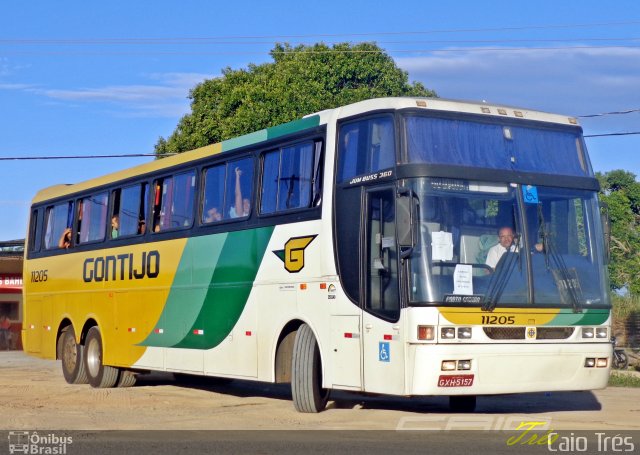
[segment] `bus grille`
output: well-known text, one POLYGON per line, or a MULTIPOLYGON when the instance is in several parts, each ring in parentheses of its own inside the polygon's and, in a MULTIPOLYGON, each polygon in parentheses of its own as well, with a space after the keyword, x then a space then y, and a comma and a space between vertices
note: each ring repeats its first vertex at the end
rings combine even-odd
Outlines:
POLYGON ((572 327, 541 327, 537 329, 537 339, 547 340, 558 339, 566 339, 570 337, 573 333, 575 329, 572 327))
POLYGON ((485 333, 490 339, 499 340, 509 340, 524 339, 525 337, 526 327, 484 327, 483 329, 485 333))
MULTIPOLYGON (((527 327, 483 327, 484 332, 490 339, 497 340, 512 340, 525 339, 526 331, 527 327)), ((541 340, 548 340, 567 339, 572 335, 575 329, 572 327, 538 327, 536 333, 536 339, 541 340)))

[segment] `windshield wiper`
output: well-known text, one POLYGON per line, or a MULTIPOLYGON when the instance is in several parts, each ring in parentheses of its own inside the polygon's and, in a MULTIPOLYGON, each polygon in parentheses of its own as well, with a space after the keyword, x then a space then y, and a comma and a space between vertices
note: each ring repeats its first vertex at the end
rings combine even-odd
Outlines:
POLYGON ((575 313, 582 312, 582 295, 577 275, 575 269, 568 269, 561 254, 559 254, 550 234, 547 230, 542 209, 542 203, 538 203, 538 209, 539 231, 543 246, 543 251, 545 258, 545 266, 553 275, 559 291, 561 299, 564 296, 569 299, 575 313))
POLYGON ((493 311, 497 305, 497 303, 502 295, 516 264, 519 263, 521 268, 521 260, 517 246, 515 247, 515 251, 512 251, 513 245, 519 245, 519 238, 516 236, 510 247, 502 256, 496 265, 495 270, 492 276, 483 300, 482 311, 493 311))

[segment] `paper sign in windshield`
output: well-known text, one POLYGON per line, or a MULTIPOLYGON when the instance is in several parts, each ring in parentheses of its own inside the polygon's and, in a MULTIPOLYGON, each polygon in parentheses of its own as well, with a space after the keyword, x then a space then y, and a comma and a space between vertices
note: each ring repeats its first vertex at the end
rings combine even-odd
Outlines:
POLYGON ((454 294, 461 295, 473 295, 472 264, 457 264, 455 268, 454 275, 454 294))
POLYGON ((440 231, 438 232, 432 232, 432 259, 435 261, 449 261, 453 259, 453 245, 452 234, 449 232, 440 231))

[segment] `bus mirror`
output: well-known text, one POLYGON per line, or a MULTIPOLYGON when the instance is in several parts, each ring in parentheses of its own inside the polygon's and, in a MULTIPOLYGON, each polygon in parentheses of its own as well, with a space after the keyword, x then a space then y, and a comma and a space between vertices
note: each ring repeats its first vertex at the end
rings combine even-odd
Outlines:
POLYGON ((608 206, 606 203, 601 202, 601 217, 603 229, 604 239, 604 250, 605 262, 608 264, 610 260, 611 228, 608 206))
POLYGON ((396 221, 397 219, 397 228, 398 244, 401 249, 408 253, 401 252, 402 257, 408 257, 411 253, 412 248, 416 245, 416 231, 415 227, 417 219, 418 207, 418 201, 413 192, 409 189, 402 187, 398 189, 397 210, 396 221))

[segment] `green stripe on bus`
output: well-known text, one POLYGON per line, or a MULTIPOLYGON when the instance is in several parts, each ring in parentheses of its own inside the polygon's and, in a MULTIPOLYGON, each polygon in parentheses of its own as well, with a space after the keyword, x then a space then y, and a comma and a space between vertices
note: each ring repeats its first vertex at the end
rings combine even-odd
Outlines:
POLYGON ((239 137, 226 140, 221 142, 222 152, 229 151, 238 148, 250 145, 261 142, 267 140, 267 130, 260 130, 255 132, 244 135, 239 137))
POLYGON ((287 123, 269 128, 266 130, 268 139, 272 139, 305 130, 310 128, 317 127, 320 123, 320 118, 317 114, 309 117, 287 123))
POLYGON ((171 289, 162 313, 155 327, 163 329, 163 333, 151 333, 140 345, 169 347, 179 343, 187 334, 202 308, 212 277, 215 265, 221 253, 228 233, 191 238, 186 244, 172 284, 171 289))
POLYGON ((605 322, 609 316, 609 310, 591 309, 587 309, 580 313, 576 313, 571 309, 561 309, 557 315, 548 325, 555 326, 582 325, 599 325, 605 322))
POLYGON ((239 319, 246 304, 259 268, 271 237, 274 227, 267 227, 229 233, 215 268, 211 282, 200 312, 184 339, 173 347, 197 349, 210 349, 221 343, 229 334, 239 319))

